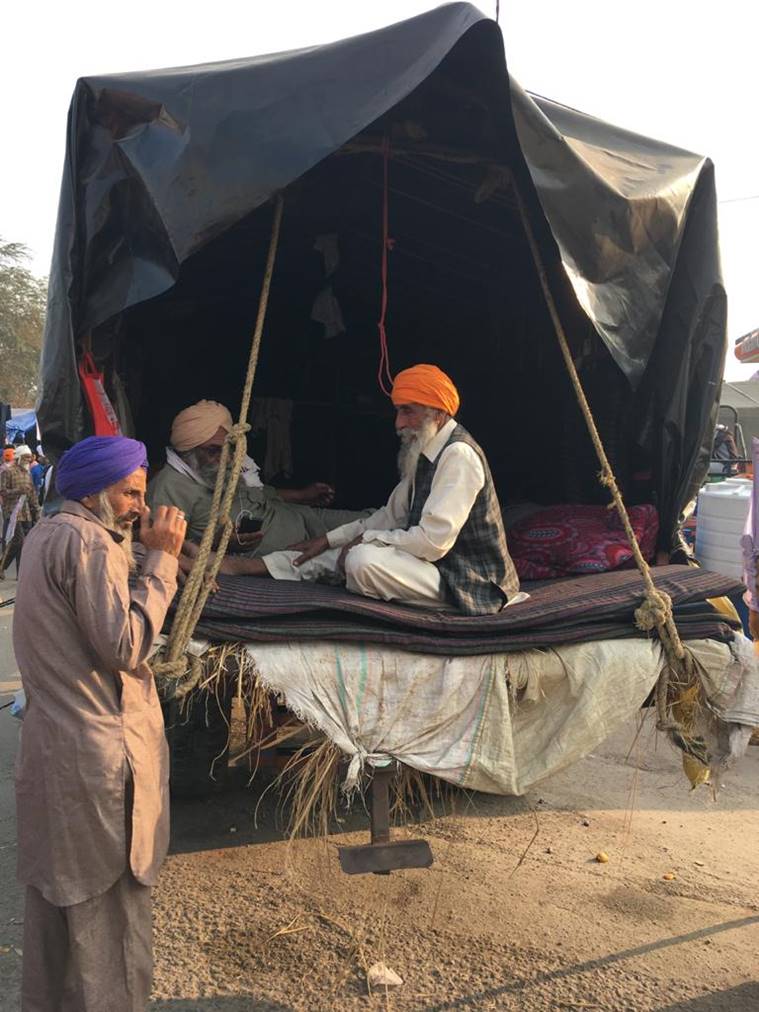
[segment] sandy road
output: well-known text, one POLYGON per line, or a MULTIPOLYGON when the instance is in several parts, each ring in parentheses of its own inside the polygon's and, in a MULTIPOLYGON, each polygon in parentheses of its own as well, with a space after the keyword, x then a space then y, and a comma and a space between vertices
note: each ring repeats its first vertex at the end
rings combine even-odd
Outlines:
MULTIPOLYGON (((748 1012, 759 1008, 759 749, 755 748, 726 782, 715 806, 707 790, 689 793, 675 754, 646 727, 628 761, 635 727, 622 727, 597 753, 556 777, 525 799, 459 798, 456 811, 399 831, 428 838, 436 855, 433 869, 393 874, 386 878, 343 876, 338 870, 335 843, 364 840, 362 816, 349 816, 340 835, 327 842, 303 841, 289 848, 276 833, 270 804, 263 804, 258 830, 253 823, 254 794, 241 789, 204 802, 174 804, 173 851, 165 866, 155 898, 156 966, 154 1009, 169 1012, 390 1009, 403 1010, 495 1009, 534 1010, 585 1009, 675 1012, 748 1012), (381 958, 404 978, 403 988, 369 996, 364 969, 381 958), (608 865, 592 859, 600 849, 609 853, 608 865)), ((18 1008, 22 905, 14 877, 15 854, 12 769, 17 727, 5 710, 0 715, 0 1012, 18 1008)), ((8 637, 12 609, 0 609, 0 702, 8 700, 16 672, 8 637)), ((6 598, 14 587, 10 580, 0 591, 6 598)))

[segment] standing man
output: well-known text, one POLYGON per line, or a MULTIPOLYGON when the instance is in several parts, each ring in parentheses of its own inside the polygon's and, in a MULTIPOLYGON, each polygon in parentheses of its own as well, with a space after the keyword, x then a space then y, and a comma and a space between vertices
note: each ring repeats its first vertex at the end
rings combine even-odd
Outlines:
MULTIPOLYGON (((12 466, 15 458, 14 449, 10 446, 4 446, 2 454, 2 462, 0 462, 0 474, 12 466)), ((5 514, 2 505, 2 500, 0 496, 0 550, 4 553, 6 544, 5 539, 5 514)), ((0 557, 0 562, 3 560, 0 557)))
POLYGON ((44 518, 28 536, 16 599, 13 638, 27 703, 16 773, 19 878, 26 886, 22 996, 22 1012, 135 1012, 146 1009, 152 982, 151 890, 168 847, 168 757, 161 709, 147 659, 176 589, 177 559, 187 528, 180 510, 159 506, 152 519, 144 501, 147 462, 144 444, 124 437, 90 437, 72 447, 59 461, 56 481, 64 501, 59 514, 44 518), (130 591, 129 574, 135 567, 131 546, 132 526, 138 519, 145 556, 141 572, 130 591), (45 636, 40 636, 40 616, 44 616, 45 636))
POLYGON ((15 448, 15 462, 0 474, 0 502, 2 506, 5 524, 4 537, 6 545, 0 564, 0 580, 4 579, 6 570, 15 559, 17 578, 20 572, 21 554, 25 538, 40 515, 39 502, 30 473, 32 453, 29 447, 22 444, 15 448), (10 537, 5 536, 17 505, 18 509, 15 519, 15 527, 10 537))

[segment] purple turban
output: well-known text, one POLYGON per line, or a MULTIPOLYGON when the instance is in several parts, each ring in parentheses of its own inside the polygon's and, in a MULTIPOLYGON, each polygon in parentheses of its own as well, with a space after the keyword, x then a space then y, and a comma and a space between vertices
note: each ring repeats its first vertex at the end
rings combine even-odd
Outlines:
POLYGON ((77 443, 64 453, 57 465, 55 474, 57 491, 66 499, 79 500, 86 496, 96 494, 131 474, 141 467, 148 469, 146 449, 142 442, 121 436, 91 436, 77 443))

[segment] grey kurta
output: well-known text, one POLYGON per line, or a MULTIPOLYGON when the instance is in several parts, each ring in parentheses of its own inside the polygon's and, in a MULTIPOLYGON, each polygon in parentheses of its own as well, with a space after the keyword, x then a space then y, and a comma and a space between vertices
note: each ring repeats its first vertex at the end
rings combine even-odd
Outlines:
POLYGON ((127 869, 125 821, 125 787, 130 771, 133 779, 132 836, 128 865, 139 883, 153 885, 168 845, 168 757, 162 714, 152 674, 146 660, 176 589, 177 560, 165 552, 147 551, 139 579, 130 593, 127 559, 118 542, 121 535, 109 530, 80 503, 65 502, 57 515, 42 520, 26 539, 23 567, 16 596, 13 641, 28 705, 22 731, 16 774, 18 826, 18 873, 21 881, 38 889, 47 901, 57 906, 74 905, 106 891, 127 869))
MULTIPOLYGON (((238 485, 231 509, 233 519, 244 510, 262 521, 263 538, 251 555, 260 556, 286 548, 301 541, 326 534, 330 530, 366 516, 367 512, 326 509, 285 502, 273 486, 249 487, 241 480, 238 485)), ((150 481, 147 498, 151 508, 161 505, 175 506, 184 511, 188 527, 188 539, 200 542, 209 520, 213 493, 210 488, 167 465, 150 481)))

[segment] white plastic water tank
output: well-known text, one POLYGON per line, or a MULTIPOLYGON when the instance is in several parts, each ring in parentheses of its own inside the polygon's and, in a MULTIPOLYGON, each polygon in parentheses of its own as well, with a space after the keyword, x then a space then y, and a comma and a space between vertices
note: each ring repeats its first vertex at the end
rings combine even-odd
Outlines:
POLYGON ((732 478, 719 483, 705 485, 699 493, 697 518, 695 556, 704 568, 727 576, 743 579, 743 557, 740 540, 743 533, 751 502, 752 480, 732 478))

